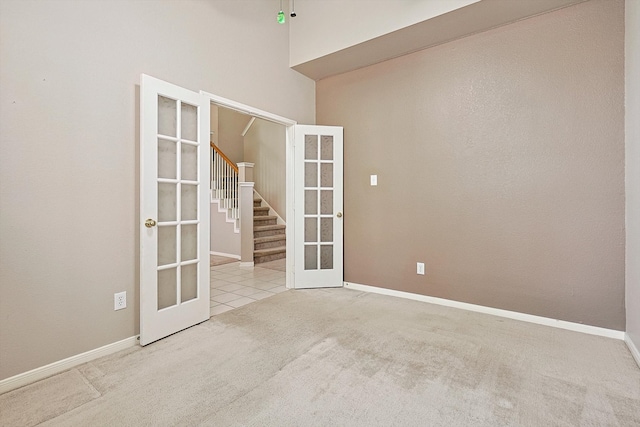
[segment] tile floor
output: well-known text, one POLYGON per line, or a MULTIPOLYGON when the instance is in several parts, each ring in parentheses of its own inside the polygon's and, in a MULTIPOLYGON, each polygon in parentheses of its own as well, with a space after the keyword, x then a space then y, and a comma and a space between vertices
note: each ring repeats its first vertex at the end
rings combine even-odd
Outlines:
POLYGON ((211 317, 245 305, 274 295, 287 290, 285 286, 285 259, 259 264, 252 269, 240 269, 238 261, 219 265, 211 266, 211 317))

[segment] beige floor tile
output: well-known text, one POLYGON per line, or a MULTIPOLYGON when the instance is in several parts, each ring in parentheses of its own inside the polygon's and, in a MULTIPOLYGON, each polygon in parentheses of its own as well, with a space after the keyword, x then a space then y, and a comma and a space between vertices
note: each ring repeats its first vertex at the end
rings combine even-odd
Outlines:
POLYGON ((279 286, 274 288, 268 289, 268 292, 278 293, 286 291, 288 289, 283 285, 279 286))
POLYGON ((218 295, 211 297, 211 301, 213 301, 225 304, 233 300, 240 298, 242 298, 242 296, 230 293, 226 293, 224 294, 218 295))
POLYGON ((250 295, 260 292, 262 290, 251 287, 248 286, 243 288, 233 291, 234 294, 245 296, 252 296, 250 295))
POLYGON ((240 282, 245 280, 248 279, 239 275, 235 275, 237 276, 231 276, 225 279, 226 281, 234 283, 240 282))
POLYGON ((223 294, 228 292, 223 291, 219 289, 213 288, 211 288, 210 291, 210 297, 211 297, 223 294))
POLYGON ((282 286, 271 282, 257 282, 253 284, 253 287, 263 290, 269 290, 276 287, 280 286, 282 286))
POLYGON ((232 283, 224 286, 218 287, 215 288, 226 292, 233 292, 244 287, 245 286, 237 283, 232 283))

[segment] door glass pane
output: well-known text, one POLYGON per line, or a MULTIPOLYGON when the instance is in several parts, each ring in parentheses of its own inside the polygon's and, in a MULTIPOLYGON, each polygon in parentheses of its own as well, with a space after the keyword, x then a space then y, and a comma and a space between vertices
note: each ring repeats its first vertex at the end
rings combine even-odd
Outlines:
POLYGON ((190 225, 181 225, 181 260, 184 261, 196 259, 197 255, 197 224, 192 224, 190 225))
POLYGON ((158 271, 158 302, 157 306, 158 310, 171 306, 176 305, 177 299, 177 268, 172 268, 170 269, 158 271))
POLYGON ((331 163, 322 163, 321 166, 321 186, 324 187, 333 187, 333 164, 331 163))
POLYGON ((167 136, 177 137, 177 101, 158 95, 158 133, 167 136))
POLYGON ((322 245, 320 251, 320 259, 321 269, 333 269, 333 245, 322 245))
POLYGON ((314 214, 318 213, 317 205, 318 199, 318 190, 305 190, 305 215, 314 214))
POLYGON ((177 161, 176 144, 175 142, 161 139, 158 139, 158 177, 161 178, 176 179, 176 165, 177 161))
POLYGON ((321 190, 321 214, 333 214, 333 190, 321 190))
POLYGON ((197 185, 181 184, 181 220, 197 220, 197 185))
POLYGON ((173 221, 177 221, 176 204, 176 184, 164 183, 158 183, 158 222, 173 221))
POLYGON ((197 161, 197 146, 192 145, 183 143, 181 146, 181 179, 184 180, 196 181, 197 179, 198 166, 197 161))
POLYGON ((317 270, 317 245, 311 245, 309 246, 305 246, 305 270, 317 270))
POLYGON ((321 159, 324 160, 333 160, 333 136, 323 136, 325 135, 321 136, 321 159))
POLYGON ((318 135, 305 135, 305 159, 309 160, 313 160, 318 159, 318 135))
POLYGON ((321 242, 333 242, 333 218, 320 218, 321 229, 320 227, 321 235, 321 242))
POLYGON ((311 163, 307 162, 305 165, 305 187, 318 187, 318 179, 317 175, 318 171, 318 167, 317 163, 311 163))
POLYGON ((158 226, 158 266, 176 263, 177 262, 176 251, 176 226, 158 226))
POLYGON ((182 103, 181 108, 182 115, 181 116, 181 135, 182 139, 187 139, 193 141, 197 141, 197 107, 189 104, 182 103))
POLYGON ((181 267, 181 302, 185 302, 197 298, 197 262, 196 264, 192 264, 181 267))
POLYGON ((314 218, 305 218, 305 242, 317 242, 317 218, 313 217, 314 218))

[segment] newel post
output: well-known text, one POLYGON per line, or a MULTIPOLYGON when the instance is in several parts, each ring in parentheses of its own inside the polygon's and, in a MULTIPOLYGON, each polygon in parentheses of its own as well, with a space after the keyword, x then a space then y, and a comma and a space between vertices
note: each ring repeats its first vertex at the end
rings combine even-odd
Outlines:
POLYGON ((254 248, 253 225, 253 193, 254 189, 253 174, 253 163, 247 163, 243 162, 238 164, 239 192, 239 211, 240 219, 241 253, 240 268, 254 267, 254 248))

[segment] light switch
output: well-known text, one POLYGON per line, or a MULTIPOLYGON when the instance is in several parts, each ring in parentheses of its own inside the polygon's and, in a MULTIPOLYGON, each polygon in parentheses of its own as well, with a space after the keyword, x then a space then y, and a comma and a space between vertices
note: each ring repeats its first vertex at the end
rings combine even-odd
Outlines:
POLYGON ((377 175, 371 175, 370 178, 370 185, 373 186, 377 186, 377 175))

